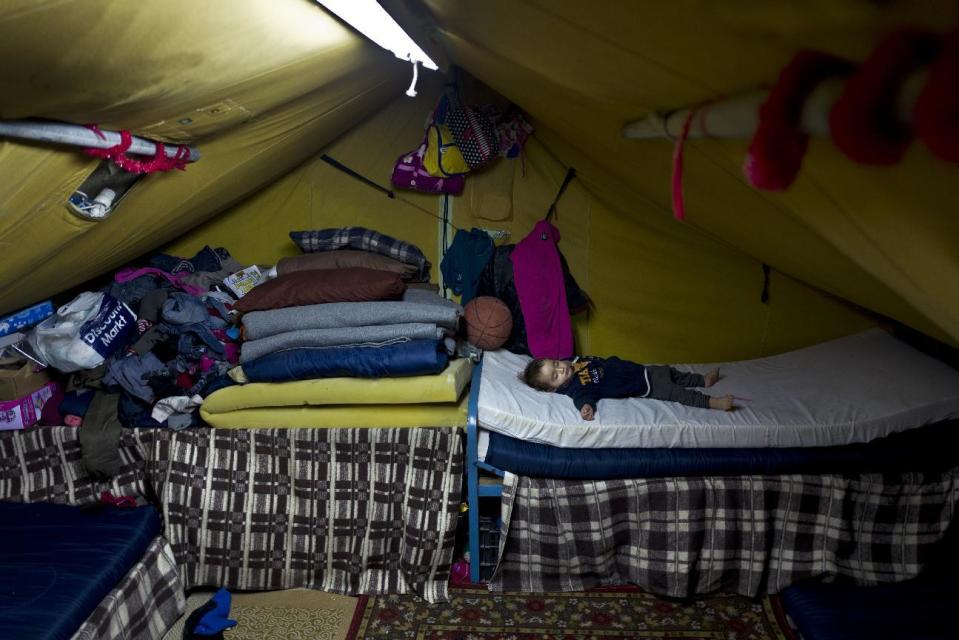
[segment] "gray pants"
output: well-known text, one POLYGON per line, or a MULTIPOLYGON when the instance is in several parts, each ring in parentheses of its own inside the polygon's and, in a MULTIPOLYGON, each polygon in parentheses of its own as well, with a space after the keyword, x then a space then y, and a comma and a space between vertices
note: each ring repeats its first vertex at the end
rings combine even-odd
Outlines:
POLYGON ((699 392, 688 389, 687 387, 703 387, 705 383, 703 375, 694 373, 685 373, 668 366, 646 366, 649 378, 650 390, 648 397, 653 399, 676 402, 686 405, 701 408, 709 408, 709 396, 699 392))

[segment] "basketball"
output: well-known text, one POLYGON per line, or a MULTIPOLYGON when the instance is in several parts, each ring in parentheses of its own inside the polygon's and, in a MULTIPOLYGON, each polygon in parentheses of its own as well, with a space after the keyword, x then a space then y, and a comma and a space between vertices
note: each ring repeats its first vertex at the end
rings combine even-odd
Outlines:
POLYGON ((467 303, 464 309, 464 315, 468 342, 480 349, 487 350, 497 349, 503 345, 509 337, 512 330, 512 315, 507 306, 500 299, 490 296, 480 296, 467 303))

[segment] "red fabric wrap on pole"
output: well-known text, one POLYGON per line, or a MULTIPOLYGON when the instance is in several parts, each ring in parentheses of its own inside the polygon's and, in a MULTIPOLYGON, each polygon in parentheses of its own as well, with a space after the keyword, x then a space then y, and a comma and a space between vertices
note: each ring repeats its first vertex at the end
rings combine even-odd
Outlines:
POLYGON ((915 130, 917 135, 936 156, 950 162, 959 162, 959 29, 950 35, 946 41, 942 53, 933 66, 927 82, 918 99, 915 110, 915 130))
POLYGON ((760 108, 758 125, 746 155, 743 167, 744 176, 749 184, 758 189, 773 191, 785 190, 792 184, 800 171, 802 160, 808 148, 808 135, 801 131, 801 119, 803 108, 810 95, 822 81, 832 76, 850 74, 855 67, 852 63, 827 53, 811 50, 804 50, 797 53, 781 71, 775 85, 760 108))
POLYGON ((937 34, 915 29, 903 29, 893 33, 881 42, 846 83, 842 94, 833 106, 829 116, 831 135, 836 146, 849 158, 860 163, 874 165, 890 165, 899 161, 904 154, 913 135, 912 130, 901 123, 897 111, 897 99, 905 79, 937 56, 941 48, 941 39, 937 34))
MULTIPOLYGON (((178 146, 175 154, 171 157, 167 157, 165 146, 161 143, 155 142, 155 152, 153 158, 149 160, 139 160, 125 155, 132 143, 132 136, 130 132, 122 129, 119 133, 121 140, 119 144, 105 149, 97 148, 84 148, 84 153, 91 156, 111 160, 120 168, 131 173, 152 173, 160 171, 168 171, 175 168, 184 171, 190 152, 189 148, 182 145, 178 146)), ((107 139, 96 124, 85 125, 103 140, 107 139)))

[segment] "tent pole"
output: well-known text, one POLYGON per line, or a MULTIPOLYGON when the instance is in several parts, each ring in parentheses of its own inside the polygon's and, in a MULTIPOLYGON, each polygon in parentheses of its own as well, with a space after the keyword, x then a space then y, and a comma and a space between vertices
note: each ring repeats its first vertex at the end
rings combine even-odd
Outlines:
MULTIPOLYGON (((751 138, 757 129, 759 109, 768 95, 768 91, 753 91, 699 107, 689 107, 670 111, 653 113, 642 119, 626 124, 622 130, 623 137, 633 139, 673 138, 678 137, 690 109, 699 108, 691 123, 688 136, 698 138, 739 139, 751 138)), ((811 135, 829 135, 828 117, 830 109, 843 91, 844 79, 832 78, 821 83, 810 95, 804 106, 801 117, 801 130, 811 135)), ((912 113, 928 72, 924 69, 907 78, 898 97, 897 111, 900 122, 905 125, 912 125, 912 113)))
MULTIPOLYGON (((109 148, 121 143, 120 133, 111 131, 101 131, 105 139, 101 139, 93 130, 81 125, 53 122, 26 120, 0 120, 0 136, 4 137, 79 146, 90 148, 109 148)), ((151 156, 156 153, 156 142, 134 136, 128 153, 151 156)), ((200 159, 200 153, 196 147, 190 146, 187 161, 192 163, 200 159)), ((174 158, 178 149, 177 145, 166 144, 164 150, 167 157, 174 158)))

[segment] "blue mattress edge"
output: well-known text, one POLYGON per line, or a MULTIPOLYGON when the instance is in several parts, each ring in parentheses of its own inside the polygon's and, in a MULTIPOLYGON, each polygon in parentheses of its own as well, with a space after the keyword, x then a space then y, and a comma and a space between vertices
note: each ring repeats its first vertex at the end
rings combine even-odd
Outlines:
POLYGON ((685 476, 711 476, 801 473, 863 473, 943 470, 959 464, 959 421, 947 421, 895 434, 868 443, 816 448, 603 448, 587 449, 565 448, 526 441, 491 431, 485 462, 497 468, 525 476, 577 480, 685 476))

